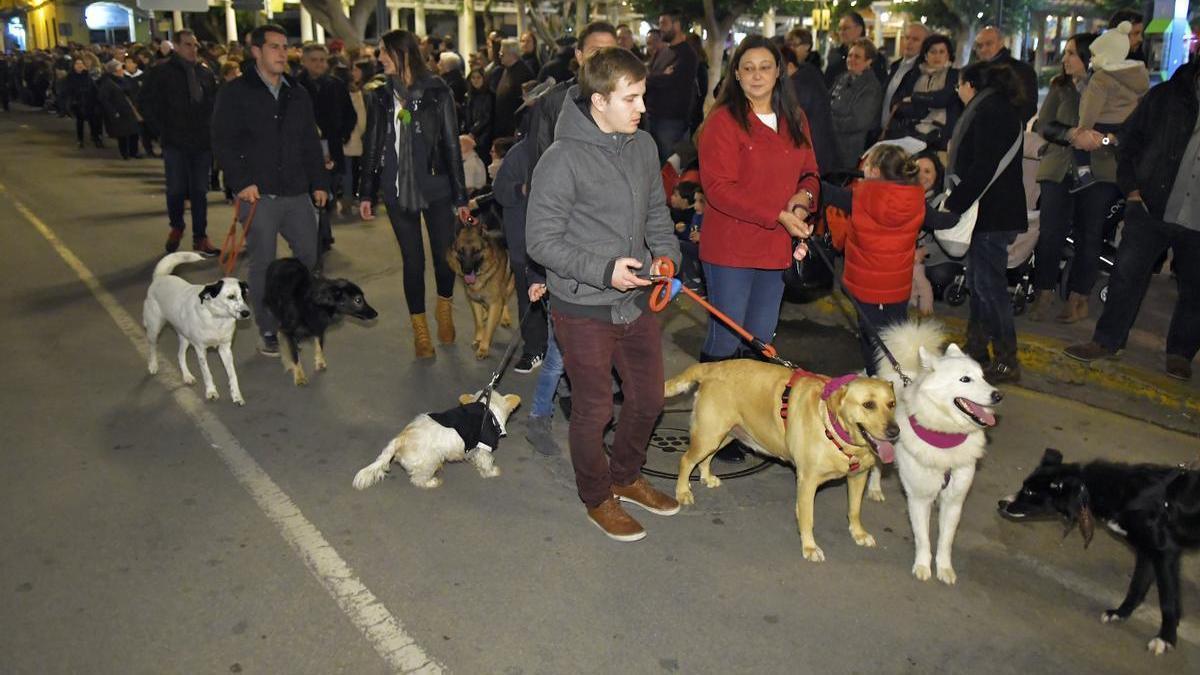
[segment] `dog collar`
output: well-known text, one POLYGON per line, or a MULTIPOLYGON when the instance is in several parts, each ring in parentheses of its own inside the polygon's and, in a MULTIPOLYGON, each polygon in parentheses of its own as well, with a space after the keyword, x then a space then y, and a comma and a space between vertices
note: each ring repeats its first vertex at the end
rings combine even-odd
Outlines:
POLYGON ((908 419, 911 426, 916 436, 924 442, 934 447, 941 449, 947 449, 955 447, 962 444, 967 439, 967 434, 963 433, 950 433, 937 431, 924 427, 917 422, 915 416, 910 415, 908 419))

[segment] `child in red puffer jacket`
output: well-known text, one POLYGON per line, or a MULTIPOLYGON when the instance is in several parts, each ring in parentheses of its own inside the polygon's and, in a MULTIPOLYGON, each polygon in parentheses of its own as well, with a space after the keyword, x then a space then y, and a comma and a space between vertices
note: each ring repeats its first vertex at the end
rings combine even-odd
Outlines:
POLYGON ((897 145, 879 145, 869 152, 863 163, 864 178, 845 189, 822 181, 822 193, 825 204, 843 210, 849 217, 828 219, 834 246, 844 251, 843 288, 855 301, 859 315, 860 346, 867 372, 874 376, 875 350, 874 331, 906 320, 912 288, 914 259, 917 237, 927 217, 937 218, 936 212, 927 208, 924 189, 918 183, 919 168, 914 160, 897 145))

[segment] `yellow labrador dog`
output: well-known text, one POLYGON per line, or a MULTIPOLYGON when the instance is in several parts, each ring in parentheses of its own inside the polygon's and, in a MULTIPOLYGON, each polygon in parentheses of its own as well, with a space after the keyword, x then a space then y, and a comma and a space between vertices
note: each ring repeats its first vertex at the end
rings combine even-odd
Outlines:
POLYGON ((688 477, 698 464, 702 483, 713 489, 721 482, 710 470, 711 459, 728 435, 741 441, 757 452, 793 463, 797 477, 796 515, 805 559, 819 563, 825 558, 813 535, 814 498, 819 485, 845 476, 849 493, 849 531, 858 546, 875 546, 875 539, 861 526, 860 511, 869 471, 876 463, 876 454, 885 464, 895 460, 892 442, 900 433, 894 417, 895 397, 891 384, 883 380, 852 375, 835 378, 750 360, 740 359, 692 366, 665 384, 665 395, 673 398, 699 385, 692 412, 689 450, 681 457, 675 497, 682 505, 695 503, 688 477))

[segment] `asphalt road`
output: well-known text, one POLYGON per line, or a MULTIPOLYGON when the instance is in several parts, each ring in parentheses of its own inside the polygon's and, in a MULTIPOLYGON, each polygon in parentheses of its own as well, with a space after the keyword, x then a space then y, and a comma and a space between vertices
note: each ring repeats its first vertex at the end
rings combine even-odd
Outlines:
MULTIPOLYGON (((171 330, 159 340, 164 372, 148 376, 138 337, 142 301, 166 231, 160 160, 120 161, 115 150, 75 149, 68 121, 29 112, 0 116, 0 247, 6 253, 0 295, 4 329, 0 494, 0 673, 369 673, 402 670, 506 673, 631 672, 1187 673, 1200 671, 1200 621, 1184 618, 1179 649, 1156 659, 1144 651, 1158 624, 1156 593, 1130 623, 1107 627, 1097 617, 1124 596, 1133 554, 1110 535, 1099 533, 1089 550, 1054 522, 1014 525, 995 516, 995 499, 1014 490, 1048 445, 1079 461, 1099 457, 1175 463, 1195 458, 1196 439, 1062 398, 1011 387, 966 508, 955 550, 958 586, 914 580, 910 531, 897 476, 885 477, 886 503, 865 505, 863 522, 880 543, 874 550, 856 547, 846 531, 844 486, 831 483, 817 497, 816 535, 828 558, 822 565, 803 561, 793 515, 794 476, 785 465, 697 492, 697 504, 671 519, 643 517, 650 536, 636 545, 610 542, 585 520, 566 458, 538 458, 523 439, 523 409, 496 457, 504 475, 483 481, 469 465, 449 465, 439 490, 418 491, 400 473, 365 492, 353 491, 350 480, 414 414, 443 407, 485 383, 498 358, 477 363, 464 339, 431 361, 414 362, 401 289, 399 253, 385 220, 337 224, 328 272, 358 281, 381 316, 371 324, 347 323, 331 334, 327 349, 330 370, 295 389, 276 361, 256 355, 251 325, 243 325, 233 348, 247 406, 231 405, 219 359, 209 358, 223 398, 213 403, 177 379, 171 330)), ((856 367, 857 344, 843 331, 790 320, 786 312, 779 346, 811 368, 835 374, 856 367)), ((704 330, 696 308, 675 306, 666 312, 668 373, 690 364, 704 330)), ((1200 609, 1197 557, 1184 562, 1184 617, 1200 609)), ((686 427, 686 399, 670 401, 661 436, 686 427)), ((227 227, 230 210, 213 192, 212 233, 218 241, 227 227)), ((533 378, 509 373, 501 389, 529 396, 533 378)), ((197 283, 217 276, 211 262, 180 270, 197 283)), ((675 456, 655 449, 650 464, 669 470, 675 456)), ((458 302, 459 336, 469 334, 469 311, 458 302)))

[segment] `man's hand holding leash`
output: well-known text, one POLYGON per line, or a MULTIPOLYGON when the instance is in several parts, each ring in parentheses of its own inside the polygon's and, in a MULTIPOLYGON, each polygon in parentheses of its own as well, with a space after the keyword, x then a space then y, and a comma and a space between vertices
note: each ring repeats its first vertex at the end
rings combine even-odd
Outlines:
MULTIPOLYGON (((653 282, 651 279, 638 276, 636 270, 643 268, 643 263, 635 258, 624 257, 616 259, 610 281, 612 287, 623 292, 639 287, 651 286, 653 282)), ((656 262, 651 269, 652 277, 658 266, 656 262)))

